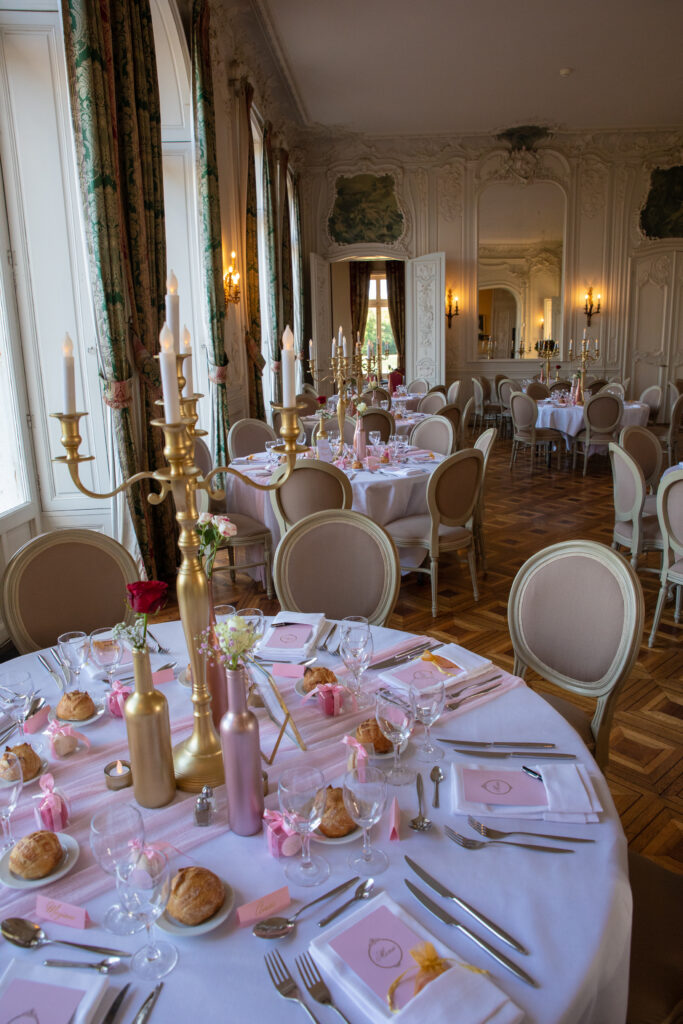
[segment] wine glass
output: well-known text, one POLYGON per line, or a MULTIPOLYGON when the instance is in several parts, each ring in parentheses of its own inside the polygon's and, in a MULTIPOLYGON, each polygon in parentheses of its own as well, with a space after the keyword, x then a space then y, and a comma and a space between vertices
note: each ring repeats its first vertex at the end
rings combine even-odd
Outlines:
MULTIPOLYGON (((139 851, 144 844, 144 823, 139 810, 131 804, 112 804, 96 813, 91 820, 90 831, 90 845, 95 858, 100 867, 108 874, 116 876, 132 870, 139 851)), ((129 935, 141 930, 145 923, 130 915, 120 904, 115 904, 106 911, 103 923, 107 930, 118 935, 129 935)))
POLYGON ((378 447, 381 442, 381 432, 374 430, 369 432, 369 440, 371 445, 373 449, 373 455, 378 455, 377 451, 378 447))
POLYGON ((424 687, 416 690, 415 703, 416 720, 425 726, 425 739, 418 747, 418 760, 422 762, 429 762, 442 759, 444 755, 444 750, 432 742, 430 733, 431 727, 438 719, 443 711, 445 700, 445 679, 435 679, 424 687))
POLYGON ((4 851, 9 849, 15 844, 11 828, 11 816, 16 806, 23 787, 23 774, 21 762, 17 756, 7 749, 2 757, 6 768, 6 777, 0 780, 0 817, 2 821, 3 841, 0 850, 4 851))
POLYGON ((78 687, 80 672, 88 656, 89 650, 89 640, 84 631, 70 631, 58 636, 58 644, 62 658, 69 667, 71 673, 75 678, 76 690, 78 687))
POLYGON ((255 648, 263 636, 265 628, 265 621, 263 611, 258 608, 243 608, 235 611, 235 616, 246 619, 251 626, 253 633, 253 639, 252 650, 255 648))
POLYGON ((275 448, 280 442, 276 440, 270 440, 265 442, 265 449, 267 456, 267 460, 268 464, 271 468, 275 468, 278 464, 279 460, 279 455, 274 450, 275 448))
POLYGON ((401 436, 397 434, 390 435, 388 444, 391 455, 392 462, 398 463, 399 459, 399 454, 401 446, 401 436))
POLYGON ((93 659, 98 667, 104 669, 108 678, 109 686, 113 683, 114 674, 121 661, 123 654, 123 642, 114 635, 114 629, 107 627, 95 629, 90 635, 90 648, 93 659))
POLYGON ((33 697, 35 693, 35 689, 27 672, 16 670, 7 670, 0 673, 0 707, 12 717, 18 729, 21 743, 25 742, 24 722, 33 697))
POLYGON ((321 824, 326 800, 326 789, 323 773, 316 768, 300 767, 286 770, 279 779, 278 796, 280 807, 288 827, 300 834, 302 842, 301 858, 290 858, 285 869, 285 876, 294 884, 305 886, 312 886, 320 884, 329 876, 330 868, 325 858, 310 853, 310 834, 321 824))
POLYGON ((233 605, 223 604, 215 606, 214 612, 216 623, 221 623, 226 621, 230 617, 236 614, 236 610, 233 605))
POLYGON ((360 854, 351 855, 348 864, 359 874, 367 877, 382 873, 388 865, 388 859, 385 853, 371 847, 370 830, 380 819, 385 808, 387 799, 387 781, 384 772, 375 767, 364 765, 346 773, 343 784, 343 798, 345 807, 352 820, 363 829, 363 845, 360 854))
POLYGON ((411 688, 397 687, 386 684, 376 698, 376 720, 383 735, 394 745, 394 761, 391 770, 386 774, 387 782, 393 785, 403 785, 408 783, 414 778, 414 773, 400 765, 400 754, 412 731, 415 723, 415 691, 411 688))
POLYGON ((165 941, 153 941, 151 931, 152 926, 165 910, 170 895, 171 881, 171 869, 167 856, 160 850, 152 846, 144 846, 139 850, 130 870, 122 871, 121 866, 117 867, 117 890, 123 905, 134 920, 140 922, 147 930, 147 943, 136 952, 129 963, 135 974, 149 980, 157 980, 167 975, 177 965, 178 953, 174 945, 165 941))
POLYGON ((349 688, 357 709, 363 709, 371 706, 373 702, 372 698, 361 692, 361 677, 371 662, 374 648, 371 628, 366 617, 360 616, 348 616, 342 621, 339 651, 346 667, 351 672, 353 679, 353 686, 349 688))

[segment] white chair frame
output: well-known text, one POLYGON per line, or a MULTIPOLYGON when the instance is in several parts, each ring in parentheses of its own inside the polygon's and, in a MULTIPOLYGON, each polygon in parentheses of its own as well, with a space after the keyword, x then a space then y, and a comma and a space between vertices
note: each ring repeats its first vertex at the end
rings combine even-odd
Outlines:
POLYGON ((683 470, 679 469, 666 474, 661 480, 657 494, 657 512, 661 534, 664 542, 658 599, 648 644, 649 648, 653 646, 663 610, 668 590, 671 585, 676 586, 676 600, 674 618, 677 625, 680 621, 681 611, 681 598, 683 590, 683 573, 675 571, 671 567, 683 557, 683 533, 677 533, 672 526, 669 508, 670 492, 673 487, 683 484, 683 470))

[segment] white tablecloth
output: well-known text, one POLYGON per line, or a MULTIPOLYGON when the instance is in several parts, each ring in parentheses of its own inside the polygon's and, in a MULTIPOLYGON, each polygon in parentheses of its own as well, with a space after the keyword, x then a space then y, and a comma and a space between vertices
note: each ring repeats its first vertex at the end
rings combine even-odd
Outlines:
MULTIPOLYGON (((541 428, 553 428, 561 431, 569 443, 584 427, 583 414, 584 410, 583 406, 559 406, 548 400, 538 401, 538 415, 536 427, 541 428)), ((624 405, 621 427, 636 425, 645 426, 648 420, 649 408, 646 404, 637 402, 629 402, 624 405)), ((601 448, 605 446, 595 446, 601 448)))
MULTIPOLYGON (((428 835, 411 832, 407 822, 417 811, 413 785, 395 790, 401 809, 401 842, 388 842, 386 820, 375 829, 375 842, 389 854, 390 867, 376 879, 377 885, 449 947, 460 960, 490 971, 492 980, 526 1011, 528 1024, 620 1024, 625 1018, 630 938, 631 897, 627 874, 626 841, 605 781, 576 734, 544 700, 520 685, 485 706, 442 721, 433 732, 463 739, 553 740, 560 750, 575 752, 590 772, 605 812, 600 824, 563 826, 542 822, 526 823, 532 831, 595 837, 595 844, 577 844, 573 855, 555 856, 502 846, 471 853, 453 845, 442 832, 445 824, 471 835, 465 819, 449 812, 449 765, 455 754, 447 754, 440 810, 429 811, 436 825, 428 835), (436 920, 410 896, 402 880, 410 876, 425 890, 402 860, 407 853, 461 896, 512 934, 531 951, 529 956, 513 953, 455 907, 450 908, 457 918, 521 964, 541 985, 535 990, 514 978, 459 933, 436 920)), ((292 936, 271 944, 237 927, 234 913, 216 930, 198 938, 174 938, 180 961, 166 981, 151 1021, 167 1024, 195 1021, 279 1021, 304 1019, 301 1010, 285 1008, 267 976, 262 955, 277 948, 295 975, 294 960, 320 932, 315 923, 336 903, 304 912, 292 936)), ((196 847, 178 863, 199 862, 227 880, 235 891, 238 906, 285 885, 281 862, 268 856, 263 834, 242 839, 226 831, 196 847)), ((285 767, 309 758, 323 765, 329 778, 342 776, 347 749, 337 740, 353 722, 321 717, 318 728, 303 731, 317 743, 304 755, 287 738, 269 774, 272 790, 285 767)), ((113 896, 112 890, 91 899, 86 906, 93 922, 85 933, 53 924, 46 925, 47 935, 134 950, 142 944, 141 936, 111 937, 98 925, 113 896)), ((329 880, 321 890, 292 889, 293 909, 350 876, 347 858, 356 845, 318 847, 333 867, 329 880)), ((120 740, 121 756, 126 756, 124 722, 105 716, 87 730, 94 750, 120 740)), ((119 1019, 128 1022, 152 987, 123 971, 109 978, 114 988, 133 982, 119 1019)), ((187 656, 179 623, 154 626, 153 630, 183 666, 187 656)), ((169 700, 172 721, 190 713, 189 691, 174 682, 162 687, 169 700)), ((32 654, 20 660, 53 705, 57 688, 32 654)), ((0 971, 12 956, 31 964, 42 961, 47 952, 16 949, 0 939, 0 971)), ((331 982, 333 996, 351 1021, 361 1024, 359 1013, 331 982)), ((166 810, 143 810, 148 840, 155 840, 155 823, 166 810)), ((281 690, 298 715, 303 715, 291 681, 282 681, 281 690)), ((375 631, 377 650, 398 640, 395 631, 375 631)), ((176 798, 191 821, 194 795, 178 793, 176 798)), ((15 817, 18 822, 35 789, 23 791, 15 817)), ((17 894, 0 885, 0 913, 17 894)), ((269 723, 261 725, 263 746, 271 743, 275 728, 269 723)), ((84 817, 74 801, 70 830, 84 817)), ((78 867, 93 863, 84 843, 78 867)), ((330 1011, 313 1006, 322 1023, 332 1019, 330 1011)), ((102 799, 130 799, 126 794, 109 795, 102 781, 102 799)), ((59 785, 61 762, 49 765, 59 785)), ((59 899, 60 882, 44 892, 59 899)), ((497 819, 496 826, 514 828, 516 822, 497 819)), ((98 959, 73 950, 73 959, 98 959)), ((412 744, 405 753, 412 761, 412 744)), ((56 971, 49 980, 60 981, 56 971)))

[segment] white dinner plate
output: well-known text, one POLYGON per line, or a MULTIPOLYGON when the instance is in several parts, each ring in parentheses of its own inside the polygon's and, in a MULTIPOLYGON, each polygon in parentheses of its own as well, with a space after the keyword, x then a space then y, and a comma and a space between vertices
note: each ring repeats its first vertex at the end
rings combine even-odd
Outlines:
POLYGON ((11 873, 9 867, 10 849, 6 851, 0 860, 0 882, 11 888, 26 890, 34 889, 48 885, 67 874, 75 865, 79 856, 79 845, 75 838, 64 833, 56 833, 64 852, 63 857, 56 869, 43 878, 32 880, 22 878, 11 873))
POLYGON ((311 840, 326 845, 344 845, 355 841, 362 838, 363 832, 359 825, 354 831, 344 836, 335 838, 327 837, 315 831, 311 833, 311 840))
POLYGON ((225 921, 229 915, 234 905, 234 891, 225 880, 221 879, 225 890, 225 897, 223 905, 208 919, 195 926, 185 925, 175 920, 166 912, 155 922, 158 927, 169 934, 179 938, 193 938, 213 930, 225 921))
POLYGON ((49 713, 48 720, 51 722, 56 720, 59 724, 73 726, 76 730, 94 723, 104 714, 105 708, 104 702, 100 701, 94 701, 96 711, 94 715, 87 719, 83 720, 73 720, 65 719, 57 715, 55 708, 49 713))
POLYGON ((34 777, 27 781, 24 781, 23 788, 30 786, 38 781, 41 777, 48 769, 48 761, 44 758, 42 758, 40 768, 38 773, 34 777))

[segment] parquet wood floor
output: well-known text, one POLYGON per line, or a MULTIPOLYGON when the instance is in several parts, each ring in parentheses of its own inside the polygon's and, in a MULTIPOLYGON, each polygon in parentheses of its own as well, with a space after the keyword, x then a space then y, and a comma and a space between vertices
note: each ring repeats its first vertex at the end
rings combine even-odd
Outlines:
MULTIPOLYGON (((558 470, 554 457, 551 471, 538 459, 531 475, 528 453, 522 451, 512 472, 508 468, 511 442, 499 439, 490 458, 486 494, 485 533, 489 570, 486 578, 480 578, 480 602, 473 601, 466 561, 447 560, 440 571, 439 616, 432 620, 429 585, 414 574, 405 579, 389 626, 433 635, 445 641, 453 640, 487 656, 506 669, 512 670, 513 654, 507 626, 507 600, 511 583, 519 567, 531 554, 552 543, 573 538, 587 538, 610 544, 613 518, 611 474, 607 457, 591 458, 586 479, 565 464, 558 470)), ((606 776, 631 848, 683 874, 683 793, 681 748, 683 709, 683 625, 674 625, 672 604, 666 608, 655 646, 649 651, 647 641, 657 595, 658 576, 640 572, 646 603, 646 630, 636 666, 619 696, 611 738, 611 757, 606 776)), ((280 607, 242 573, 233 587, 226 572, 216 576, 216 598, 242 607, 259 606, 269 615, 280 607)), ((537 690, 553 691, 551 685, 530 675, 528 682, 537 690)), ((169 605, 165 617, 176 618, 177 608, 169 605)), ((557 630, 571 628, 571 623, 557 623, 557 630)), ((651 568, 658 563, 651 555, 651 568)))

